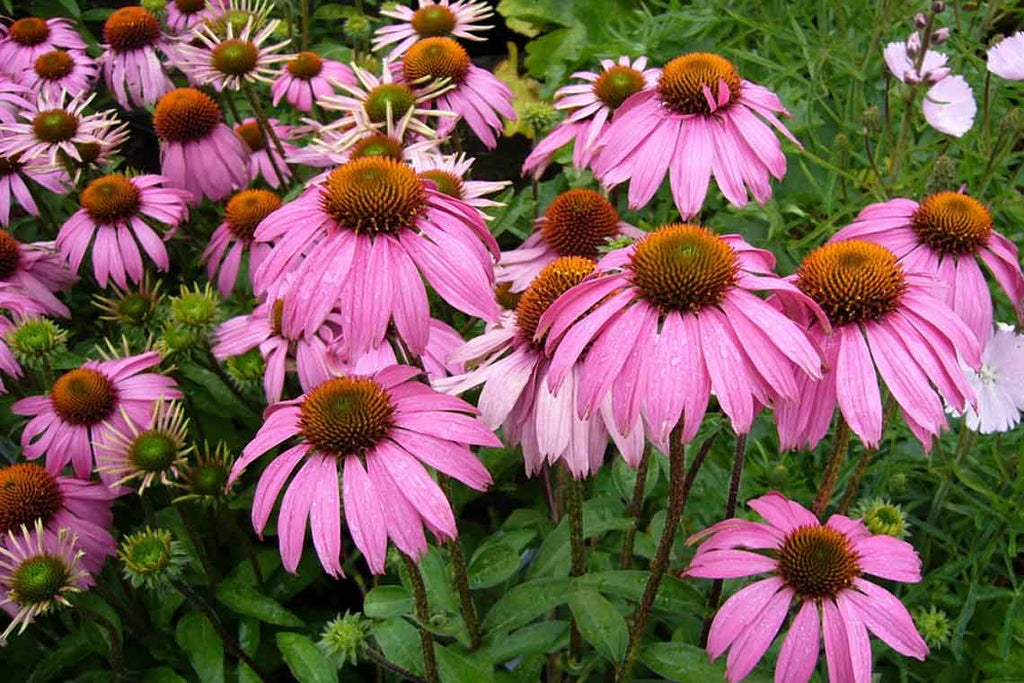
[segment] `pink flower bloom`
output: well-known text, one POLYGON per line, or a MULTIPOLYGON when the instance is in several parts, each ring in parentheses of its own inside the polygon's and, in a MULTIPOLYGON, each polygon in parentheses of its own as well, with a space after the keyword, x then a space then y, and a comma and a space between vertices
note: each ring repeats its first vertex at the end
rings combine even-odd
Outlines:
POLYGON ((70 312, 66 305, 54 296, 54 292, 67 290, 78 278, 69 271, 60 255, 55 251, 53 242, 21 243, 5 230, 0 230, 0 285, 17 292, 34 302, 39 307, 39 311, 53 316, 70 317, 70 312))
POLYGON ((18 77, 20 83, 34 91, 46 94, 52 100, 58 99, 62 90, 67 91, 73 98, 93 88, 98 72, 97 63, 85 53, 77 50, 68 51, 59 49, 39 55, 31 67, 23 71, 18 77))
POLYGON ((84 170, 88 170, 92 172, 100 173, 113 162, 115 155, 119 152, 121 147, 129 138, 128 121, 118 124, 97 132, 93 142, 79 145, 77 147, 81 159, 74 166, 74 180, 77 184, 84 170))
POLYGON ((1024 319, 1024 279, 1019 262, 1017 246, 993 228, 992 216, 985 206, 968 194, 947 191, 933 194, 919 203, 909 199, 895 199, 867 206, 852 224, 838 231, 831 241, 860 239, 880 244, 900 258, 904 268, 934 276, 937 281, 932 293, 950 307, 971 328, 980 345, 988 339, 992 331, 993 307, 991 295, 978 259, 984 263, 1010 300, 1020 318, 1024 319))
POLYGON ((174 84, 164 70, 162 57, 157 50, 167 53, 159 19, 141 6, 121 7, 108 17, 104 26, 105 53, 101 57, 105 81, 119 103, 124 109, 139 108, 153 105, 165 94, 174 88, 174 84))
POLYGON ((355 86, 356 82, 355 76, 349 67, 337 61, 324 59, 315 52, 303 51, 294 56, 283 67, 271 87, 273 99, 272 103, 276 107, 283 98, 292 106, 302 112, 311 113, 314 103, 319 104, 322 97, 336 94, 332 82, 340 82, 355 86))
POLYGON ((294 136, 294 127, 279 123, 276 118, 269 119, 269 123, 285 154, 283 159, 273 140, 265 140, 256 118, 249 118, 235 126, 235 132, 244 142, 249 151, 250 182, 254 182, 262 176, 267 183, 276 190, 283 182, 278 174, 282 175, 286 181, 292 174, 287 162, 299 149, 286 141, 294 136))
POLYGON ((534 233, 516 249, 503 252, 496 270, 496 279, 499 283, 510 282, 512 292, 523 292, 547 265, 564 256, 579 256, 595 261, 600 255, 599 248, 607 246, 609 240, 622 236, 639 239, 647 233, 620 220, 618 213, 609 201, 599 193, 590 189, 576 188, 561 194, 552 202, 543 215, 534 222, 534 233))
POLYGON ((198 204, 204 196, 218 202, 234 190, 247 186, 249 179, 249 152, 245 144, 223 121, 220 107, 207 95, 192 88, 179 88, 163 96, 157 104, 153 117, 154 127, 161 142, 161 171, 171 186, 187 190, 191 193, 191 204, 198 204))
POLYGON ((109 531, 114 519, 110 508, 116 496, 105 484, 52 474, 35 463, 18 463, 0 468, 0 531, 5 539, 8 533, 17 532, 22 525, 32 527, 37 520, 42 522, 47 540, 55 540, 59 529, 66 529, 78 537, 78 546, 85 552, 81 562, 90 573, 97 573, 102 569, 105 559, 115 554, 117 546, 109 531))
POLYGON ((38 99, 18 114, 25 122, 9 124, 0 124, 0 131, 6 131, 7 135, 0 137, 0 154, 9 158, 19 154, 23 158, 44 157, 52 167, 61 164, 61 154, 75 161, 81 161, 80 146, 101 142, 100 134, 119 123, 112 109, 93 114, 84 114, 84 110, 94 98, 96 94, 76 96, 65 104, 66 94, 63 90, 57 98, 52 99, 45 93, 40 93, 38 99))
MULTIPOLYGON (((8 346, 5 338, 8 333, 16 328, 18 323, 45 311, 34 301, 28 298, 16 288, 9 284, 0 282, 0 371, 15 380, 20 379, 23 373, 22 368, 8 346)), ((0 376, 0 395, 8 392, 0 376)))
POLYGON ((775 94, 762 86, 742 79, 733 63, 715 54, 691 53, 673 59, 663 68, 656 89, 640 91, 622 103, 603 137, 604 147, 590 166, 606 188, 629 180, 629 207, 640 208, 651 199, 668 173, 676 206, 684 218, 696 215, 702 206, 712 174, 726 199, 735 206, 744 206, 748 200, 748 189, 758 203, 763 205, 771 196, 770 176, 781 180, 788 166, 780 144, 765 120, 799 147, 799 143, 778 119, 777 114, 790 115, 775 94))
POLYGON ((298 399, 275 404, 266 411, 264 424, 232 468, 229 485, 260 455, 296 436, 299 442, 274 458, 264 471, 256 488, 252 512, 253 527, 261 535, 282 487, 301 461, 302 465, 284 494, 277 523, 280 549, 284 567, 294 574, 301 556, 308 519, 315 548, 324 569, 333 576, 341 574, 341 507, 349 533, 374 574, 383 574, 388 538, 407 556, 418 558, 428 550, 423 525, 439 539, 455 539, 457 530, 450 504, 424 464, 481 491, 491 483, 491 476, 467 446, 497 446, 501 443, 475 416, 476 409, 460 399, 440 394, 414 379, 419 370, 406 366, 390 366, 369 377, 346 376, 327 380, 298 399), (342 470, 339 497, 339 466, 342 470))
POLYGON ((487 208, 504 206, 505 204, 488 199, 484 196, 500 191, 510 185, 511 181, 486 181, 472 180, 467 177, 475 160, 461 153, 454 155, 445 155, 429 153, 412 153, 410 163, 420 176, 433 182, 439 192, 463 201, 468 205, 477 208, 485 220, 491 219, 483 210, 487 208))
POLYGON ((412 84, 445 82, 451 86, 438 94, 432 104, 441 110, 453 112, 458 116, 442 119, 437 131, 440 136, 448 136, 454 129, 460 118, 464 119, 474 133, 488 149, 494 149, 497 143, 496 134, 502 131, 503 124, 499 114, 512 122, 516 118, 511 89, 495 77, 491 72, 473 65, 466 50, 457 42, 447 37, 426 38, 411 46, 403 58, 401 67, 404 80, 412 84))
POLYGON ((494 16, 490 3, 471 0, 418 0, 418 9, 400 6, 380 11, 383 16, 397 19, 402 23, 385 26, 376 31, 372 45, 374 52, 397 42, 386 58, 390 60, 399 58, 416 42, 425 38, 449 36, 472 41, 484 41, 483 37, 475 34, 494 27, 477 23, 494 16))
POLYGON ((920 69, 915 68, 915 60, 909 56, 906 42, 893 42, 886 45, 883 51, 883 57, 891 73, 902 82, 920 83, 925 81, 936 82, 942 79, 935 76, 949 75, 946 66, 949 58, 946 54, 931 50, 927 51, 922 62, 920 69))
POLYGON ((21 110, 31 106, 30 101, 36 97, 33 90, 22 84, 12 76, 0 71, 0 123, 10 124, 17 122, 17 115, 21 110))
POLYGON ((105 441, 97 444, 105 453, 99 455, 97 470, 112 491, 134 483, 140 496, 156 480, 165 485, 171 485, 187 464, 186 456, 196 447, 188 442, 188 420, 180 403, 159 400, 153 404, 152 414, 145 422, 136 423, 123 408, 120 415, 122 428, 108 422, 104 423, 104 433, 105 441))
POLYGON ((1024 80, 1024 32, 1018 31, 1011 36, 990 47, 987 54, 987 67, 989 71, 1005 79, 1012 80, 1024 80))
POLYGON ((67 175, 61 169, 56 169, 43 158, 24 159, 20 153, 9 156, 0 153, 0 225, 5 226, 10 224, 12 199, 27 213, 33 216, 39 216, 39 209, 26 182, 28 180, 36 183, 53 193, 61 195, 67 194, 69 187, 67 175))
POLYGON ((975 369, 980 364, 980 345, 966 325, 946 304, 932 295, 933 277, 909 268, 885 247, 859 240, 826 243, 807 256, 795 275, 785 278, 820 306, 814 319, 797 302, 784 302, 787 312, 805 325, 809 338, 821 349, 827 370, 821 382, 812 383, 797 377, 798 393, 776 404, 776 422, 782 448, 814 447, 827 433, 837 402, 843 418, 866 446, 876 449, 882 436, 883 412, 876 374, 880 374, 911 430, 926 449, 946 423, 941 397, 959 410, 976 400, 958 365, 958 353, 975 369), (831 332, 820 315, 821 309, 827 316, 831 332))
POLYGON ((27 17, 18 20, 7 26, 0 27, 0 71, 15 75, 32 66, 40 55, 58 48, 85 50, 86 44, 72 27, 74 22, 63 18, 43 19, 36 17, 27 17))
POLYGON ((415 157, 425 154, 435 153, 442 140, 435 137, 424 137, 418 134, 407 135, 408 129, 413 120, 411 108, 398 122, 388 121, 382 126, 363 121, 354 125, 351 118, 341 119, 326 125, 307 119, 314 135, 310 143, 304 147, 295 149, 286 156, 290 163, 320 168, 333 167, 361 157, 372 156, 383 156, 411 162, 415 157))
POLYGON ((538 142, 523 164, 522 170, 523 176, 532 172, 535 177, 542 175, 558 150, 574 139, 573 165, 579 169, 586 168, 603 143, 603 135, 615 110, 633 94, 656 88, 660 69, 646 69, 647 57, 641 57, 632 62, 628 56, 621 56, 617 62, 609 59, 601 60, 602 71, 598 73, 588 71, 576 72, 571 77, 581 79, 584 83, 565 86, 555 92, 556 109, 570 112, 569 116, 555 127, 547 136, 538 142))
POLYGON ((21 435, 21 444, 26 458, 34 460, 46 454, 47 472, 58 475, 70 461, 78 478, 88 478, 93 468, 94 445, 107 443, 101 426, 106 421, 123 428, 122 407, 133 421, 144 422, 151 416, 153 403, 161 398, 170 400, 182 397, 173 379, 160 374, 142 372, 159 364, 160 355, 152 351, 135 356, 99 362, 89 361, 79 368, 66 372, 56 381, 48 394, 21 399, 12 405, 11 410, 15 415, 32 416, 21 435))
POLYGON ((274 242, 273 249, 257 270, 253 287, 260 295, 287 273, 294 272, 296 285, 285 302, 283 313, 287 326, 313 333, 336 306, 341 310, 343 336, 353 359, 382 344, 391 320, 406 347, 417 356, 424 351, 429 334, 430 311, 423 282, 424 278, 444 300, 467 314, 493 321, 499 312, 493 293, 493 262, 498 253, 497 244, 475 208, 437 191, 405 164, 386 157, 364 157, 334 169, 326 179, 266 218, 255 231, 256 242, 274 242))
POLYGON ((169 267, 169 258, 162 239, 150 225, 149 220, 174 228, 188 218, 187 200, 190 195, 185 191, 161 185, 168 184, 168 179, 158 175, 128 177, 118 174, 111 174, 92 181, 80 194, 81 208, 63 224, 57 236, 56 246, 76 274, 91 242, 93 271, 100 287, 107 287, 108 278, 124 289, 129 279, 133 283, 141 281, 144 270, 139 244, 160 270, 166 271, 169 267))
POLYGON ((595 275, 565 293, 541 316, 534 339, 547 333, 546 351, 552 356, 547 383, 555 394, 574 373, 578 391, 577 414, 588 418, 611 399, 611 414, 620 433, 629 434, 642 416, 647 438, 667 454, 669 433, 682 419, 684 443, 694 439, 713 393, 737 434, 748 432, 758 409, 780 397, 798 398, 798 377, 821 378, 821 359, 798 325, 751 292, 766 289, 814 308, 818 307, 793 285, 773 275, 774 257, 768 252, 753 248, 737 235, 719 236, 705 228, 684 223, 662 227, 635 244, 611 252, 599 262, 595 275))
MULTIPOLYGON (((431 381, 439 380, 453 374, 459 374, 465 371, 465 364, 452 357, 453 352, 466 342, 457 331, 442 321, 432 318, 429 321, 430 335, 423 353, 420 357, 427 379, 431 381)), ((349 357, 342 338, 338 335, 329 351, 339 362, 343 374, 362 375, 372 374, 388 366, 400 364, 401 360, 391 344, 382 344, 355 359, 349 357)))
POLYGON ((270 251, 270 246, 264 243, 254 244, 253 237, 256 228, 264 218, 281 206, 280 196, 268 190, 250 189, 235 194, 227 203, 224 214, 224 220, 212 234, 208 245, 202 254, 201 263, 206 262, 208 278, 212 281, 216 279, 218 290, 222 297, 228 298, 235 285, 243 254, 249 253, 248 270, 250 284, 256 270, 270 251))
POLYGON ((931 51, 927 52, 919 73, 914 68, 914 62, 909 58, 906 43, 894 42, 885 47, 884 56, 890 71, 902 82, 912 84, 924 82, 933 84, 925 93, 922 108, 926 121, 938 131, 960 138, 972 127, 977 108, 973 96, 973 91, 961 75, 951 76, 945 66, 947 55, 931 51))
POLYGON ((288 45, 288 40, 265 46, 281 22, 277 19, 258 22, 259 27, 252 16, 237 35, 232 21, 225 22, 225 35, 220 35, 214 26, 204 25, 193 30, 189 37, 193 42, 182 41, 174 50, 174 63, 197 85, 210 85, 218 91, 229 90, 241 90, 242 84, 256 82, 271 83, 276 75, 275 65, 291 58, 277 52, 288 45))
POLYGON ((560 257, 545 267, 522 296, 516 309, 451 355, 449 360, 474 362, 475 368, 465 374, 433 382, 434 387, 447 393, 461 393, 479 385, 484 385, 478 402, 482 418, 492 430, 501 426, 510 446, 521 445, 528 476, 537 474, 545 463, 553 465, 563 461, 574 477, 582 479, 595 473, 603 461, 609 435, 613 438, 620 453, 634 468, 639 462, 645 442, 642 427, 638 424, 624 436, 619 433, 613 416, 611 395, 605 396, 599 413, 587 418, 578 417, 576 409, 580 386, 580 372, 575 367, 557 392, 548 388, 551 364, 544 352, 544 337, 537 334, 537 325, 543 314, 559 296, 591 275, 595 267, 594 261, 578 256, 560 257))
POLYGON ((184 34, 204 20, 214 18, 218 13, 223 11, 223 3, 218 0, 169 0, 165 7, 165 21, 169 32, 175 35, 180 35, 184 34))
POLYGON ((930 652, 907 610, 896 596, 863 576, 868 575, 908 584, 921 581, 921 561, 910 543, 885 535, 872 535, 861 521, 834 514, 823 526, 809 510, 775 492, 747 502, 766 522, 753 522, 738 518, 725 520, 691 537, 688 542, 703 541, 685 573, 689 577, 728 579, 770 574, 734 593, 717 612, 708 637, 707 652, 715 660, 727 650, 726 679, 732 683, 742 680, 752 671, 779 633, 795 600, 798 608, 779 652, 775 673, 776 682, 806 683, 813 675, 824 640, 829 680, 835 683, 867 682, 872 679, 869 631, 902 655, 924 660, 930 652))

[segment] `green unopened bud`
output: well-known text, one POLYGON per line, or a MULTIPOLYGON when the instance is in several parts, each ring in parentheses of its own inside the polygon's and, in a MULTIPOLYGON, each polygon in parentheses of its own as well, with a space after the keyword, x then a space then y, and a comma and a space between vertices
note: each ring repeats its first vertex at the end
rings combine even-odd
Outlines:
POLYGON ((789 474, 788 469, 784 463, 780 462, 775 465, 767 472, 767 479, 770 485, 775 488, 780 488, 789 481, 789 474))
POLYGON ((861 517, 865 525, 874 534, 882 534, 898 538, 903 538, 907 535, 909 526, 905 515, 900 506, 880 497, 860 502, 856 515, 861 517))
POLYGON ((254 348, 242 354, 227 358, 224 364, 226 372, 236 387, 243 391, 254 391, 262 386, 266 364, 258 348, 254 348))
POLYGON ((524 122, 533 128, 538 135, 543 135, 551 128, 558 123, 561 114, 551 105, 545 102, 528 102, 519 111, 524 122))
POLYGON ((193 328, 169 324, 164 327, 160 337, 153 347, 165 357, 186 352, 201 346, 205 337, 203 331, 193 328))
POLYGON ((849 145, 849 140, 848 136, 844 133, 838 133, 834 139, 834 147, 838 150, 842 151, 848 149, 849 145))
POLYGON ((235 458, 225 443, 219 442, 212 452, 208 443, 204 443, 202 452, 195 452, 192 460, 184 470, 181 479, 185 494, 174 499, 175 503, 188 500, 206 503, 212 503, 223 499, 227 494, 225 489, 235 458))
POLYGON ((360 14, 348 17, 343 24, 343 31, 346 37, 352 41, 358 43, 366 42, 372 36, 373 30, 372 24, 366 16, 360 14))
POLYGON ((191 328, 205 328, 216 322, 219 311, 219 297, 208 282, 201 290, 197 285, 192 289, 182 286, 179 295, 170 299, 171 313, 174 320, 182 325, 191 328))
POLYGON ((156 14, 160 14, 165 8, 168 0, 140 0, 140 6, 150 12, 156 14))
POLYGON ((337 617, 326 624, 321 635, 318 645, 328 658, 339 668, 343 667, 349 664, 355 665, 358 661, 359 649, 366 640, 369 632, 370 622, 364 619, 360 613, 350 614, 347 610, 344 615, 337 617))
POLYGON ((42 368, 51 366, 55 357, 66 350, 67 333, 52 321, 46 318, 37 317, 24 319, 18 325, 7 332, 5 341, 19 363, 32 368, 42 368))
POLYGON ((943 154, 935 158, 926 187, 928 194, 955 189, 958 185, 956 164, 954 160, 948 156, 943 154))
POLYGON ((921 610, 914 613, 914 621, 921 635, 929 647, 935 649, 941 648, 948 644, 951 633, 951 625, 947 614, 933 605, 927 611, 921 610))
POLYGON ((144 326, 153 316, 163 297, 161 290, 163 281, 156 280, 154 284, 147 271, 136 288, 123 290, 114 285, 114 296, 108 297, 97 295, 93 297, 93 304, 100 312, 100 319, 114 322, 121 326, 136 327, 144 326))
POLYGON ((862 112, 862 125, 867 132, 875 132, 879 130, 881 126, 881 116, 879 107, 875 105, 871 105, 862 112))
POLYGON ((179 576, 187 559, 187 554, 182 546, 168 529, 152 529, 148 527, 143 530, 127 536, 121 543, 118 552, 118 556, 122 563, 122 572, 133 587, 160 588, 169 580, 179 576))
POLYGON ((1000 131, 1010 135, 1014 136, 1019 132, 1021 125, 1024 121, 1020 110, 1016 107, 1012 107, 1005 113, 1000 122, 999 127, 1000 131))

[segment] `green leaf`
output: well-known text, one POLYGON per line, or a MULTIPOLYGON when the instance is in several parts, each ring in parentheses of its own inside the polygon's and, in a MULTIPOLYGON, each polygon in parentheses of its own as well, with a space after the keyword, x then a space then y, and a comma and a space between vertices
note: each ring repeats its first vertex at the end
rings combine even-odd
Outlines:
POLYGON ((248 586, 236 584, 224 584, 217 588, 216 599, 237 614, 254 618, 266 623, 292 628, 298 628, 303 626, 304 622, 277 602, 256 589, 248 586))
MULTIPOLYGON (((521 563, 521 553, 505 539, 499 537, 485 542, 474 554, 467 568, 470 588, 475 589, 487 588, 500 584, 515 574, 521 563)), ((527 532, 532 537, 533 533, 527 532)))
POLYGON ((57 645, 48 651, 46 657, 41 658, 26 683, 45 683, 60 676, 65 669, 73 666, 83 659, 91 654, 91 648, 84 630, 75 630, 65 636, 61 637, 57 645))
POLYGON ((415 673, 422 673, 423 667, 417 629, 400 616, 386 620, 374 627, 373 634, 385 656, 391 661, 415 673))
POLYGON ((653 643, 644 648, 641 653, 641 659, 650 669, 670 680, 685 683, 703 683, 724 680, 724 665, 721 660, 716 664, 712 664, 704 650, 691 644, 679 642, 666 642, 664 643, 653 643))
POLYGON ((493 666, 488 662, 481 662, 479 654, 469 656, 459 652, 453 647, 436 646, 435 651, 441 683, 487 683, 493 681, 493 666))
POLYGON ((276 636, 276 643, 292 675, 301 683, 338 683, 337 669, 331 664, 313 641, 305 635, 289 632, 278 632, 276 636))
MULTIPOLYGON (((261 623, 258 619, 250 618, 240 620, 239 629, 239 644, 246 653, 254 658, 259 647, 261 632, 261 623)), ((244 662, 238 661, 237 670, 239 683, 259 683, 259 676, 244 662)))
MULTIPOLYGON (((526 578, 533 579, 548 576, 568 576, 570 555, 568 519, 564 518, 554 530, 548 534, 530 565, 526 578)), ((622 505, 617 496, 608 496, 590 500, 584 503, 584 537, 596 536, 614 530, 624 530, 633 524, 632 520, 613 514, 622 511, 622 505)))
MULTIPOLYGON (((574 585, 578 588, 586 588, 593 589, 605 594, 640 601, 650 575, 648 571, 634 570, 618 570, 613 571, 589 573, 574 580, 574 585)), ((700 593, 690 585, 673 576, 665 576, 661 584, 653 605, 656 609, 675 613, 687 611, 702 610, 705 604, 700 593)))
POLYGON ((552 578, 529 581, 513 587, 493 605, 483 620, 483 628, 485 632, 515 629, 528 623, 566 601, 571 583, 568 579, 552 578))
POLYGON ((175 633, 175 640, 186 654, 199 679, 205 683, 224 683, 224 654, 222 642, 208 619, 197 611, 189 611, 182 616, 177 623, 175 633))
POLYGON ((413 597, 404 587, 396 585, 385 585, 373 588, 365 595, 363 609, 364 613, 368 618, 381 619, 409 614, 413 611, 414 603, 413 597))
POLYGON ((181 676, 171 668, 165 666, 147 670, 142 677, 142 683, 187 683, 186 679, 181 676))
POLYGON ((596 591, 587 589, 572 592, 567 599, 581 635, 596 648, 601 655, 613 662, 620 662, 624 656, 628 643, 629 634, 625 619, 609 601, 596 591))
POLYGON ((509 634, 500 633, 487 647, 488 653, 494 662, 504 662, 519 657, 526 657, 546 654, 567 646, 569 633, 569 622, 562 620, 552 620, 528 625, 509 634))

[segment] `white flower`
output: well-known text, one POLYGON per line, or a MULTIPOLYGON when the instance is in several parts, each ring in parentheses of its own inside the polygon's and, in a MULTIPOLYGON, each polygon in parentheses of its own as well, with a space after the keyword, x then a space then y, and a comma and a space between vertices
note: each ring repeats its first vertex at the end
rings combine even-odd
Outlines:
POLYGON ((977 372, 964 366, 966 376, 977 396, 977 411, 968 406, 965 416, 968 428, 985 434, 1008 431, 1020 423, 1021 413, 1024 408, 1024 336, 1017 334, 1011 326, 1000 323, 989 338, 983 351, 982 364, 977 372))
POLYGON ((987 66, 989 71, 1005 79, 1012 80, 1024 80, 1024 32, 1019 31, 1013 35, 990 47, 987 54, 987 66))

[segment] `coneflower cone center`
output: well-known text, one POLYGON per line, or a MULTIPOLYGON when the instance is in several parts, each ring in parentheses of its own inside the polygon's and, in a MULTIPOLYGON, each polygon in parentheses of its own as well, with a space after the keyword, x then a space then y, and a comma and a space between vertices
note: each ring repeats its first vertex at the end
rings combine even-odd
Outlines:
POLYGON ((55 50, 43 54, 38 57, 34 64, 34 71, 41 79, 48 80, 58 80, 70 74, 74 69, 75 63, 72 57, 64 50, 55 50))
POLYGON ((189 487, 191 491, 203 496, 215 496, 223 493, 229 474, 229 470, 219 463, 211 462, 197 464, 190 474, 189 479, 189 487))
POLYGON ((408 81, 415 82, 433 79, 449 79, 454 83, 461 83, 467 74, 471 63, 468 53, 458 42, 446 37, 433 37, 419 41, 410 48, 403 59, 403 74, 408 81))
POLYGON ((364 103, 364 110, 372 123, 382 123, 387 121, 387 112, 390 107, 392 120, 397 121, 415 106, 415 97, 411 89, 407 85, 396 83, 383 83, 370 90, 364 103))
POLYGON ((659 229, 639 242, 631 258, 632 281, 649 301, 664 313, 673 311, 698 313, 705 307, 717 305, 736 281, 738 268, 737 259, 731 247, 714 233, 703 227, 690 224, 674 224, 659 229))
POLYGON ((29 47, 41 44, 49 37, 50 33, 49 27, 45 20, 37 17, 27 17, 18 20, 11 24, 8 34, 11 39, 18 44, 24 46, 29 47))
POLYGON ((125 553, 124 562, 130 564, 133 570, 145 574, 156 574, 162 572, 169 565, 172 558, 170 543, 167 537, 153 533, 132 540, 125 553))
POLYGON ((51 391, 51 400, 55 411, 62 420, 73 425, 95 425, 107 418, 113 412, 117 398, 116 389, 111 381, 99 371, 89 368, 79 368, 65 373, 55 383, 51 391))
POLYGON ((437 169, 421 172, 420 176, 429 180, 435 183, 437 191, 448 196, 461 199, 463 196, 463 181, 457 176, 449 172, 437 169))
POLYGON ((74 137, 78 130, 79 122, 78 117, 62 109, 53 109, 40 112, 32 119, 32 127, 35 136, 44 142, 54 144, 68 141, 74 137))
POLYGON ((420 8, 414 13, 411 23, 414 30, 422 37, 431 37, 446 36, 454 30, 456 23, 456 18, 454 13, 446 7, 436 5, 420 8))
POLYGON ((208 95, 192 88, 178 88, 164 95, 158 102, 155 108, 153 118, 154 127, 159 137, 167 142, 186 142, 203 138, 210 134, 222 120, 221 108, 208 95))
POLYGON ((260 151, 266 147, 260 127, 258 122, 247 122, 239 124, 234 128, 235 132, 252 152, 260 151))
POLYGON ((62 508, 63 496, 55 478, 42 467, 33 463, 16 463, 0 470, 0 533, 6 537, 7 532, 17 531, 21 525, 31 526, 36 519, 41 519, 44 525, 62 508))
POLYGON ((155 44, 161 35, 161 27, 160 22, 152 13, 141 7, 122 7, 109 16, 104 26, 104 40, 116 52, 127 52, 155 44))
POLYGON ((0 281, 5 280, 11 276, 17 269, 20 262, 20 257, 19 242, 14 238, 5 230, 0 229, 0 281))
POLYGON ((67 584, 70 577, 69 568, 63 559, 53 555, 45 554, 31 557, 22 561, 12 573, 11 586, 15 601, 22 605, 36 605, 49 602, 58 595, 67 584))
POLYGON ((240 77, 252 71, 257 65, 259 58, 259 51, 256 45, 250 41, 239 39, 228 39, 218 44, 212 51, 212 65, 224 75, 240 77))
POLYGON ((365 157, 350 162, 333 170, 324 185, 321 194, 324 211, 336 220, 341 227, 353 230, 357 233, 371 235, 382 234, 396 234, 413 225, 425 205, 426 197, 421 181, 413 169, 407 165, 386 157, 365 157))
POLYGON ((130 218, 137 213, 141 199, 141 194, 138 188, 125 176, 118 174, 111 174, 92 181, 83 191, 80 198, 80 203, 92 219, 101 224, 112 223, 130 218))
POLYGON ((372 134, 365 137, 351 147, 350 158, 355 159, 366 157, 386 157, 398 160, 402 160, 403 148, 402 142, 385 134, 372 134))
POLYGON ((178 451, 178 447, 175 441, 170 435, 158 430, 148 430, 137 435, 129 446, 128 453, 128 460, 136 469, 149 473, 158 473, 166 471, 175 461, 178 451))
POLYGON ((237 239, 244 241, 251 241, 257 227, 264 218, 281 206, 281 199, 277 194, 268 190, 256 189, 242 191, 236 194, 229 200, 225 210, 225 219, 229 232, 237 239))
POLYGON ((912 226, 921 241, 937 253, 952 256, 974 254, 988 242, 993 226, 992 218, 987 208, 973 197, 956 192, 948 191, 931 195, 920 204, 913 217, 912 226))
POLYGON ((194 14, 203 10, 206 6, 206 0, 173 0, 176 7, 179 12, 186 15, 194 14))
POLYGON ((850 240, 823 245, 807 256, 797 271, 797 286, 823 309, 832 324, 836 326, 874 320, 896 309, 906 288, 906 283, 902 269, 894 254, 879 245, 859 240, 850 240))
POLYGON ((596 191, 587 189, 572 189, 558 196, 546 210, 541 231, 545 241, 559 256, 580 256, 594 260, 599 254, 598 248, 606 244, 607 240, 618 234, 619 217, 617 211, 606 198, 596 191))
POLYGON ((795 530, 788 535, 778 553, 779 572, 790 587, 802 597, 816 599, 833 598, 842 590, 851 587, 854 578, 859 575, 858 556, 845 535, 828 527, 820 526, 805 526, 795 530))
POLYGON ((602 72, 595 82, 593 87, 594 93, 603 103, 613 110, 619 107, 626 99, 644 88, 646 81, 641 72, 628 66, 622 65, 617 65, 602 72))
POLYGON ((569 256, 559 258, 547 266, 536 276, 531 284, 519 299, 516 308, 516 317, 517 325, 523 337, 537 347, 541 347, 543 340, 534 340, 540 319, 554 301, 561 295, 584 280, 594 271, 595 261, 579 256, 569 256))
POLYGON ((661 101, 678 114, 709 114, 713 111, 705 93, 705 87, 709 89, 713 100, 718 102, 720 82, 725 82, 729 90, 731 103, 740 95, 741 79, 735 66, 728 60, 718 55, 710 53, 690 53, 677 57, 666 64, 659 79, 657 88, 661 101))
POLYGON ((321 73, 323 66, 322 60, 317 53, 310 51, 304 51, 298 53, 293 59, 286 63, 286 67, 288 71, 292 76, 305 80, 309 80, 315 77, 321 73))
POLYGON ((362 454, 371 449, 386 436, 392 424, 393 407, 386 392, 372 379, 340 377, 325 382, 309 392, 302 404, 299 423, 302 436, 319 451, 338 456, 350 454, 362 454))

